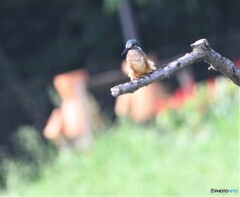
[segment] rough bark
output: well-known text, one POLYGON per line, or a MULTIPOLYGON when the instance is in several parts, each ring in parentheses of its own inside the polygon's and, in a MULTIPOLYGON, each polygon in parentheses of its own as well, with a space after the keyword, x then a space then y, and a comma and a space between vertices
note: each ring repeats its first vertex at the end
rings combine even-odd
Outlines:
POLYGON ((205 39, 201 39, 190 45, 193 49, 191 53, 188 53, 174 61, 165 65, 164 67, 161 67, 148 75, 142 77, 126 83, 117 85, 111 89, 111 94, 115 97, 123 94, 136 92, 135 91, 138 89, 151 83, 155 81, 165 79, 163 78, 168 78, 173 74, 179 70, 194 63, 201 61, 204 61, 210 65, 209 69, 214 69, 222 74, 234 83, 240 87, 240 69, 236 67, 236 65, 228 59, 222 56, 211 48, 207 40, 205 39))

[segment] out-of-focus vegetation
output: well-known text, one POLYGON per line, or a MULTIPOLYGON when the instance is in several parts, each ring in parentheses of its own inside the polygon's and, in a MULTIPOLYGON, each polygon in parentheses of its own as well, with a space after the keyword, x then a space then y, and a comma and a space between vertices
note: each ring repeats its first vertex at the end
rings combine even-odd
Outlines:
MULTIPOLYGON (((124 13, 127 9, 118 9, 120 0, 43 0, 39 1, 27 0, 0 0, 0 64, 1 68, 0 83, 1 92, 0 97, 0 143, 2 147, 16 153, 9 141, 12 134, 22 125, 33 125, 39 130, 43 128, 53 108, 47 90, 53 79, 57 74, 81 68, 87 70, 91 77, 96 74, 120 68, 123 57, 120 55, 124 47, 123 27, 119 19, 119 11, 124 13)), ((239 58, 240 47, 239 43, 240 37, 240 1, 232 0, 180 0, 150 0, 129 0, 130 5, 141 45, 145 52, 156 56, 160 60, 173 57, 190 51, 190 44, 201 38, 207 38, 214 49, 230 59, 239 58)), ((112 116, 114 98, 109 96, 109 87, 101 91, 93 93, 102 109, 112 116)), ((214 71, 206 71, 206 66, 192 66, 194 77, 197 81, 218 74, 214 71)), ((177 86, 177 79, 173 77, 166 81, 171 90, 177 86)))
MULTIPOLYGON (((79 68, 86 68, 92 73, 102 72, 107 70, 119 68, 121 59, 120 54, 124 46, 124 41, 118 15, 117 5, 119 4, 120 0, 106 0, 102 1, 94 0, 90 1, 86 0, 54 0, 50 1, 44 0, 37 2, 31 0, 17 1, 1 0, 0 5, 0 49, 10 58, 12 63, 11 68, 23 81, 36 80, 40 80, 44 77, 45 80, 51 80, 51 77, 58 73, 79 68)), ((236 56, 239 48, 237 40, 239 40, 239 16, 240 2, 233 0, 226 1, 222 0, 200 0, 164 1, 154 0, 150 1, 144 0, 133 0, 131 3, 141 39, 141 44, 147 52, 153 51, 160 58, 168 57, 181 53, 185 53, 191 43, 202 37, 207 37, 212 45, 214 40, 212 37, 227 36, 225 46, 220 46, 222 50, 226 50, 225 55, 236 56)), ((5 87, 5 83, 8 78, 9 70, 3 69, 4 75, 0 76, 1 87, 5 87)), ((222 40, 217 39, 216 46, 222 44, 222 40)))
MULTIPOLYGON (((235 188, 240 185, 238 181, 239 159, 239 90, 226 82, 221 85, 216 97, 208 97, 205 85, 199 86, 197 96, 190 100, 180 110, 169 110, 161 114, 154 120, 145 124, 134 124, 127 120, 117 120, 115 124, 102 131, 101 135, 97 132, 95 144, 91 151, 84 153, 72 150, 58 153, 52 145, 43 141, 38 134, 45 124, 52 109, 46 89, 56 74, 81 68, 87 69, 91 75, 114 69, 119 69, 123 58, 119 55, 124 47, 121 23, 119 21, 118 0, 80 0, 44 0, 40 1, 24 0, 18 1, 0 0, 0 64, 1 68, 0 83, 1 90, 0 99, 0 194, 40 195, 45 194, 184 194, 209 194, 209 188, 235 188), (24 124, 34 125, 39 131, 31 127, 22 127, 15 136, 14 131, 24 124)), ((160 59, 171 57, 189 51, 189 44, 205 36, 210 42, 212 47, 230 59, 239 57, 239 49, 240 2, 233 0, 191 0, 173 1, 161 0, 134 0, 130 2, 138 31, 141 45, 148 54, 152 52, 160 59)), ((108 89, 98 94, 97 100, 104 109, 112 112, 113 100, 108 89)), ((206 67, 196 66, 192 68, 196 81, 217 73, 212 71, 206 72, 206 67)))
POLYGON ((31 154, 36 166, 31 163, 18 162, 5 158, 4 172, 6 176, 5 188, 1 194, 37 195, 81 195, 161 195, 191 195, 195 194, 210 195, 210 188, 219 189, 239 189, 239 120, 239 89, 229 82, 219 80, 215 96, 210 97, 205 84, 200 84, 197 88, 197 94, 180 109, 176 110, 169 110, 160 114, 155 121, 143 124, 135 124, 125 119, 118 120, 114 125, 106 129, 101 135, 97 136, 94 147, 88 152, 80 152, 72 150, 67 150, 55 155, 52 147, 44 146, 40 139, 33 136, 31 129, 26 128, 19 132, 21 142, 31 154))

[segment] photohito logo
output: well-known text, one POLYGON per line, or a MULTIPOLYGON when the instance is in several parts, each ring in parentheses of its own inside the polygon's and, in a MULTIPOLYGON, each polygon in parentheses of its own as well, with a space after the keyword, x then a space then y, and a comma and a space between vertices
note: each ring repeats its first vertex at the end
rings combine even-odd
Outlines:
POLYGON ((214 188, 210 189, 210 192, 213 193, 238 193, 238 190, 236 189, 212 189, 214 188))

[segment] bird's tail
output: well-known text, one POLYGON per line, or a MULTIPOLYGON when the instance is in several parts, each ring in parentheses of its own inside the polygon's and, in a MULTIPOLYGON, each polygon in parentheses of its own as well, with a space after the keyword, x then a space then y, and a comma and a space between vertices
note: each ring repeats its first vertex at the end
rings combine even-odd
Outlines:
POLYGON ((155 64, 154 61, 153 61, 149 59, 147 61, 150 67, 151 71, 156 70, 155 64))

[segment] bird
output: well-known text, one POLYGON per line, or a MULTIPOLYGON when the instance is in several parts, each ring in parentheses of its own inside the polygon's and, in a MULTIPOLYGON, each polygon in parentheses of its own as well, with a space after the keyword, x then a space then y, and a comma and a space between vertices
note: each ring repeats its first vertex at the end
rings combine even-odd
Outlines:
POLYGON ((155 70, 156 70, 156 67, 154 66, 154 62, 147 57, 145 53, 140 47, 138 42, 134 39, 131 39, 126 42, 125 48, 122 53, 121 55, 123 55, 127 54, 126 57, 126 72, 131 81, 135 79, 139 78, 150 73, 155 70))

